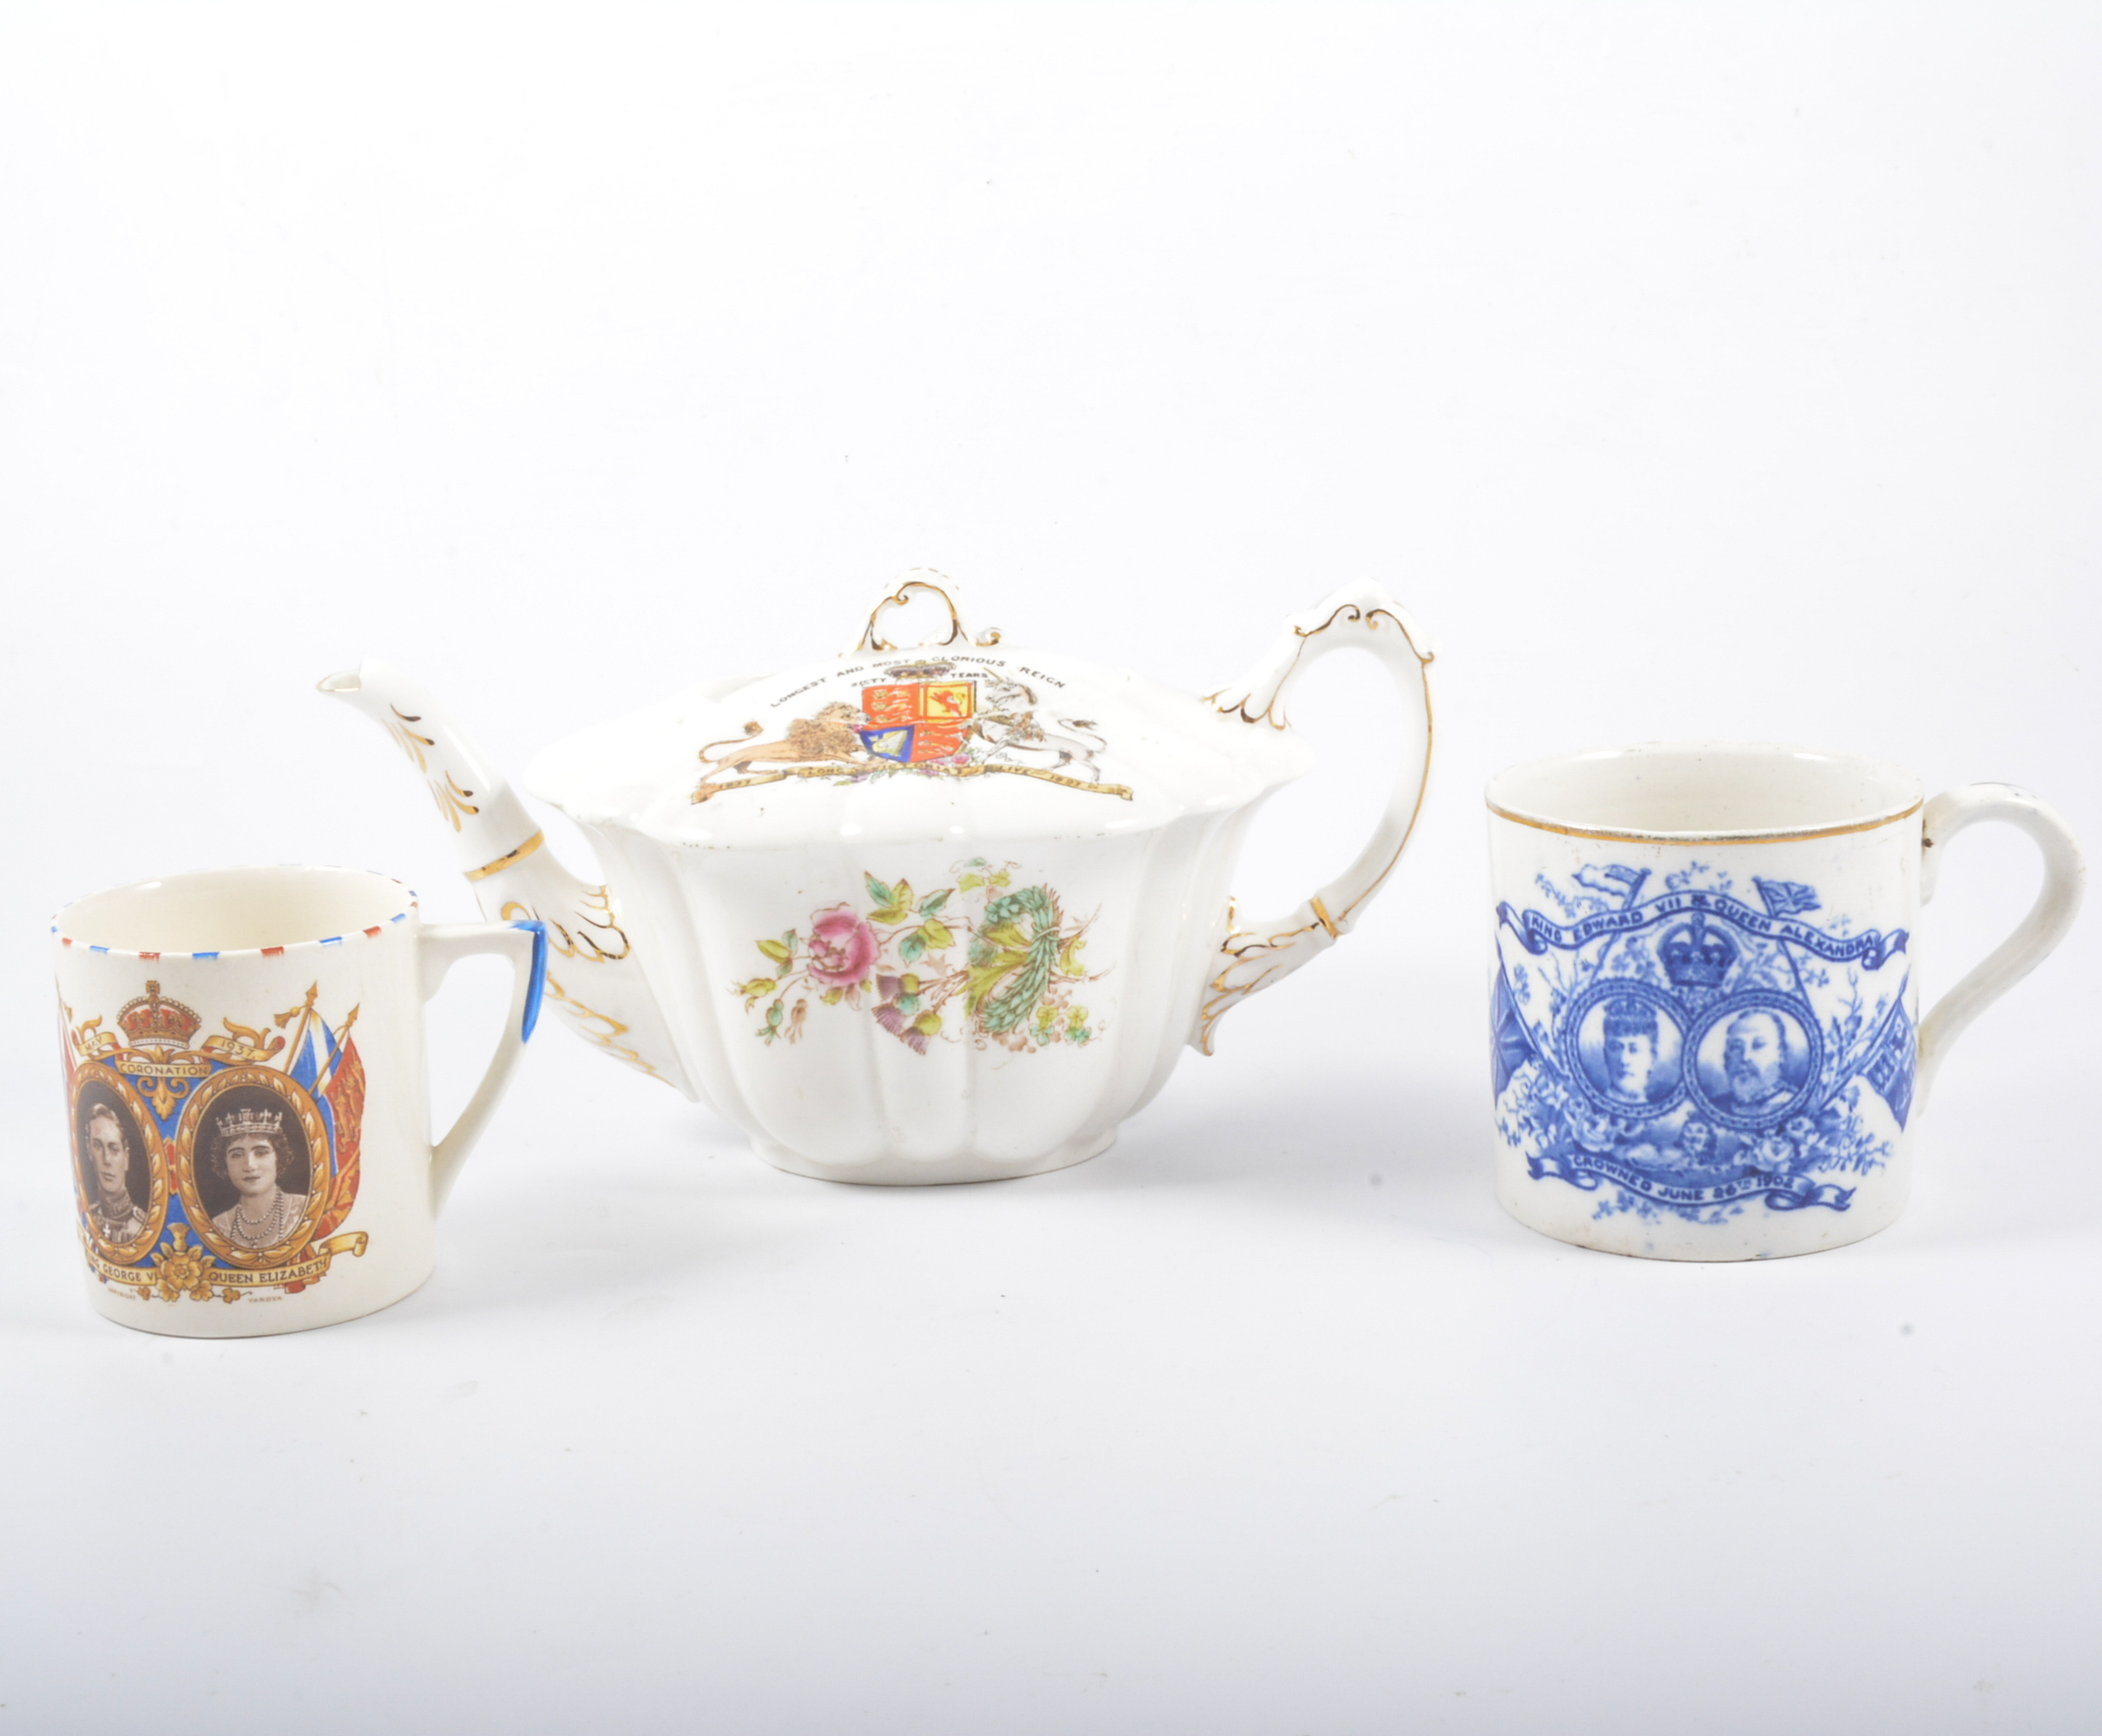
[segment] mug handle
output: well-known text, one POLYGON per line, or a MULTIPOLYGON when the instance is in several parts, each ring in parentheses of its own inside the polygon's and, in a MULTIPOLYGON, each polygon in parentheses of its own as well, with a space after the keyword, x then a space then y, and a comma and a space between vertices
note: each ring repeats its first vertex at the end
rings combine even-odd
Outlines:
POLYGON ((1370 842, 1351 865, 1288 916, 1239 926, 1229 904, 1226 937, 1211 969, 1191 1043, 1210 1055, 1218 1019, 1245 996, 1284 979, 1350 930, 1359 911, 1375 896, 1409 840, 1428 787, 1433 727, 1427 667, 1435 659, 1422 631, 1380 586, 1362 581, 1336 591, 1312 609, 1289 619, 1269 653, 1245 679, 1209 696, 1215 707, 1256 727, 1286 729, 1285 696, 1301 671, 1330 653, 1352 648, 1369 651, 1385 664, 1398 689, 1410 741, 1391 798, 1370 842))
POLYGON ((2082 852, 2064 819, 2040 799, 2013 786, 1982 782, 1940 793, 1926 805, 1922 820, 1921 904, 1933 899, 1948 844, 1958 832, 1980 821, 2000 820, 2016 826, 2037 842, 2044 858, 2044 879, 2033 907, 2012 934, 1939 1000, 1921 1023, 1916 1097, 1922 1107, 1948 1046, 1994 1002, 2039 964, 2068 932, 2083 900, 2086 871, 2082 852))
POLYGON ((432 1148, 431 1184, 433 1212, 443 1207, 465 1158, 480 1136, 508 1086, 512 1073, 537 1023, 546 982, 548 944, 543 923, 522 919, 512 923, 435 925, 423 929, 418 936, 422 994, 427 1003, 437 992, 453 964, 470 956, 496 954, 509 958, 514 969, 514 985, 505 1031, 475 1093, 450 1130, 432 1148))

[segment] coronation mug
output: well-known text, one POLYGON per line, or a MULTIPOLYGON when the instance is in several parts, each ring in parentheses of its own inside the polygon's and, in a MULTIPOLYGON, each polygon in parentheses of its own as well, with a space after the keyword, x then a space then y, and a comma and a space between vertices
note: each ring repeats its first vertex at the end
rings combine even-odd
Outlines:
POLYGON ((91 896, 66 909, 53 923, 76 1210, 92 1305, 120 1324, 171 1335, 222 1338, 298 1331, 358 1318, 408 1296, 432 1270, 435 1216, 463 1159, 487 1124, 535 1025, 545 974, 545 937, 536 923, 424 927, 409 888, 375 874, 323 866, 188 873, 91 896), (442 1141, 430 1139, 423 1008, 455 961, 481 952, 507 957, 516 973, 505 1034, 468 1107, 442 1141))
POLYGON ((1776 746, 1649 746, 1567 755, 1509 768, 1489 783, 1493 949, 1491 1035, 1498 1199, 1519 1221, 1564 1241, 1613 1253, 1680 1259, 1743 1259, 1809 1253, 1863 1239, 1895 1220, 1908 1193, 1913 1141, 1934 1073, 1954 1036, 2058 944, 2074 919, 2085 884, 2081 852, 2060 818, 2034 797, 2007 785, 1970 785, 1928 799, 1908 772, 1873 761, 1776 746), (2014 824, 2041 846, 2046 875, 2034 906, 2012 935, 1921 1019, 1916 968, 1918 917, 1954 834, 1986 819, 2014 824))

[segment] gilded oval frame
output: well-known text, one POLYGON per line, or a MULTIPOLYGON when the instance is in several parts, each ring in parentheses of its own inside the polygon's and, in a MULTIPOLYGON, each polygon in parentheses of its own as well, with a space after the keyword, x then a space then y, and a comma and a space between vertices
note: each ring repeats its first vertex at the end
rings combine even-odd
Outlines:
POLYGON ((334 1150, 315 1100, 292 1077, 272 1068, 249 1065, 223 1069, 194 1088, 187 1099, 175 1143, 175 1184, 195 1238, 227 1265, 247 1271, 265 1270, 291 1262, 312 1240, 334 1195, 334 1150), (260 1087, 279 1097, 296 1117, 308 1147, 309 1187, 305 1208, 291 1233, 279 1242, 258 1250, 241 1247, 220 1233, 205 1209, 196 1176, 196 1151, 213 1102, 234 1088, 260 1087))
POLYGON ((169 1153, 145 1101, 133 1082, 110 1066, 96 1060, 80 1062, 69 1092, 69 1141, 79 1212, 83 1230, 94 1248, 110 1264, 128 1266, 139 1264, 159 1241, 165 1228, 169 1195, 169 1153), (109 1241, 96 1228, 86 1188, 86 1174, 81 1145, 81 1106, 86 1086, 98 1083, 113 1096, 129 1118, 145 1151, 148 1181, 148 1200, 144 1208, 148 1227, 138 1236, 122 1243, 109 1241))

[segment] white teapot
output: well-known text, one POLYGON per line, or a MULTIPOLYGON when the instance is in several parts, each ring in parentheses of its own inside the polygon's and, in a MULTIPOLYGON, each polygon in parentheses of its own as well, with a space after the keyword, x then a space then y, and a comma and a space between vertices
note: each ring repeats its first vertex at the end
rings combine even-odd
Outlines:
POLYGON ((526 783, 593 836, 607 884, 581 883, 555 862, 530 813, 415 681, 373 661, 319 684, 382 722, 426 781, 487 916, 544 921, 551 947, 548 999, 588 1042, 726 1115, 778 1167, 824 1180, 892 1184, 969 1181, 1041 1173, 1093 1157, 1165 1083, 1186 1040, 1208 1053, 1221 1015, 1334 944, 1376 894, 1411 833, 1428 777, 1431 728, 1424 635, 1376 585, 1350 585, 1292 620, 1247 678, 1201 700, 1133 675, 966 631, 940 575, 908 576, 877 607, 854 651, 764 680, 706 683, 558 743, 532 766, 526 783), (1226 888, 1245 827, 1264 795, 1308 769, 1312 753, 1286 727, 1285 697, 1305 667, 1344 647, 1362 647, 1384 661, 1401 691, 1409 739, 1396 789, 1369 845, 1342 875, 1285 917, 1239 923, 1226 888), (947 635, 906 649, 881 636, 885 610, 928 593, 947 608, 947 635))

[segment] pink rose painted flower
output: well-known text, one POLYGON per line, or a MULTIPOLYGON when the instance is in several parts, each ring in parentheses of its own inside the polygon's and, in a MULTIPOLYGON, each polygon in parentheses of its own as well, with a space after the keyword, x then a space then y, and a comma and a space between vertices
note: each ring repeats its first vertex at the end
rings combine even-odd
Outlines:
POLYGON ((845 904, 813 916, 807 974, 812 980, 829 988, 851 988, 866 978, 878 955, 879 944, 870 925, 845 904))

